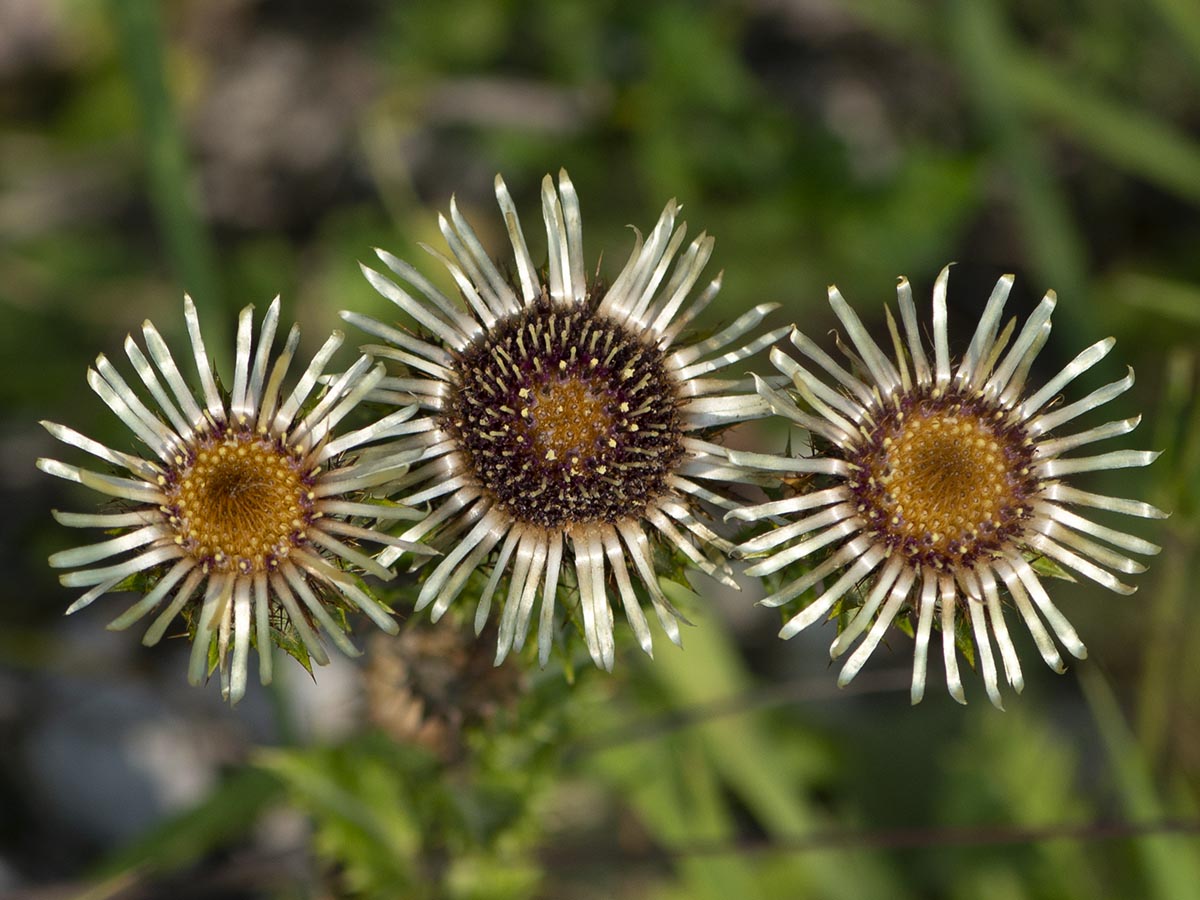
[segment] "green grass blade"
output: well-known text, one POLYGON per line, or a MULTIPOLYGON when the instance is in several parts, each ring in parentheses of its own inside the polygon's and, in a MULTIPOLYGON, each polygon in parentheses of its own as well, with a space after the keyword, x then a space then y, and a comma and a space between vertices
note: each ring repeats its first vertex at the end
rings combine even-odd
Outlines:
POLYGON ((170 260, 184 289, 192 295, 203 318, 222 307, 211 241, 197 210, 183 137, 176 119, 164 72, 164 41, 159 5, 152 0, 110 0, 109 9, 118 36, 119 47, 141 115, 149 194, 170 260))
POLYGON ((1200 6, 1192 0, 1151 0, 1151 5, 1157 8, 1158 12, 1169 26, 1179 43, 1193 55, 1196 63, 1200 66, 1200 6))
MULTIPOLYGON (((804 791, 805 769, 809 776, 821 751, 817 738, 793 728, 780 737, 767 733, 761 714, 713 718, 695 729, 717 773, 772 837, 782 840, 798 838, 828 825, 828 818, 807 801, 804 791)), ((733 695, 747 695, 754 683, 725 631, 714 621, 686 632, 686 653, 663 651, 648 670, 678 708, 702 707, 733 695)), ((859 900, 875 897, 897 898, 903 896, 878 857, 865 852, 851 851, 834 855, 814 854, 790 862, 813 888, 813 896, 859 900)), ((685 589, 664 580, 663 588, 677 595, 685 589)), ((676 597, 684 608, 694 605, 682 597, 676 597)))
POLYGON ((1148 313, 1170 319, 1180 324, 1194 326, 1200 325, 1200 287, 1192 283, 1173 278, 1136 272, 1124 272, 1113 276, 1109 284, 1108 295, 1136 310, 1139 315, 1148 313))
POLYGON ((950 40, 973 106, 993 143, 1001 165, 1008 173, 1014 193, 1013 202, 1020 219, 1027 249, 1044 279, 1056 287, 1062 296, 1084 296, 1086 264, 1082 240, 1071 217, 1068 204, 1047 161, 1045 150, 1032 134, 1020 97, 1015 95, 1012 81, 1017 59, 1011 39, 999 10, 988 0, 956 0, 951 5, 950 40))
MULTIPOLYGON (((1160 796, 1146 761, 1130 730, 1113 692, 1096 666, 1088 665, 1079 669, 1082 688, 1107 752, 1110 768, 1127 817, 1134 822, 1145 822, 1167 818, 1173 812, 1160 796)), ((1148 897, 1163 900, 1200 900, 1200 857, 1194 837, 1164 836, 1136 838, 1134 847, 1140 859, 1148 897)))
MULTIPOLYGON (((626 743, 611 748, 598 755, 595 762, 605 778, 619 785, 620 792, 636 812, 639 820, 665 852, 700 845, 708 846, 733 845, 737 839, 736 828, 712 766, 701 746, 691 735, 678 735, 666 740, 626 743)), ((682 895, 700 900, 724 900, 731 897, 752 899, 764 896, 749 861, 733 853, 717 855, 681 856, 674 863, 682 895)))
POLYGON ((1106 158, 1115 165, 1172 193, 1195 201, 1200 199, 1200 146, 1161 120, 1138 109, 1115 101, 1081 84, 1079 78, 1053 68, 1029 54, 1021 53, 1013 56, 1002 72, 1007 84, 1027 110, 1046 117, 1098 155, 1106 158))

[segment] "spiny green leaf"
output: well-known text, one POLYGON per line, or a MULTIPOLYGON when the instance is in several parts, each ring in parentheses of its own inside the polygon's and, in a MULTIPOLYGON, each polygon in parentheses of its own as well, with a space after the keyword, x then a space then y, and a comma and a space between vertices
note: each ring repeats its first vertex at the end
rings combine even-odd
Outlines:
POLYGON ((311 657, 307 648, 293 627, 289 624, 286 629, 277 626, 273 623, 270 632, 273 643, 295 660, 312 676, 313 672, 311 657))
POLYGON ((1053 560, 1043 556, 1028 554, 1027 560, 1034 571, 1040 575, 1065 580, 1071 582, 1077 581, 1070 573, 1053 560))

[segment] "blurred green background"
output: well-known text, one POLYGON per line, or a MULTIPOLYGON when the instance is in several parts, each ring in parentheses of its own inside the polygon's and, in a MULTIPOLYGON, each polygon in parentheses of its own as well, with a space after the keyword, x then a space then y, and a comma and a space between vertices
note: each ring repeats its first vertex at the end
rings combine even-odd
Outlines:
POLYGON ((1196 603, 1200 441, 1195 368, 1200 332, 1200 7, 1190 0, 747 0, 723 3, 574 0, 285 2, 281 0, 0 0, 0 874, 0 895, 27 898, 455 897, 638 898, 1200 898, 1200 610, 1196 603), (960 352, 995 277, 1017 272, 1013 309, 1024 314, 1050 286, 1061 300, 1042 375, 1109 333, 1119 337, 1113 358, 1087 375, 1098 385, 1136 367, 1139 385, 1108 408, 1108 418, 1147 415, 1134 445, 1166 451, 1150 471, 1087 479, 1086 488, 1148 499, 1174 514, 1166 523, 1121 523, 1165 546, 1134 598, 1058 582, 1056 595, 1092 653, 1060 678, 1020 639, 1028 688, 995 711, 972 675, 965 710, 934 686, 922 707, 908 708, 909 638, 894 632, 850 690, 838 691, 827 654, 832 626, 779 643, 777 614, 704 582, 682 654, 660 638, 653 664, 627 643, 612 675, 490 663, 490 644, 408 615, 400 639, 358 637, 366 662, 338 661, 312 681, 296 666, 234 710, 184 682, 186 640, 145 651, 134 633, 110 634, 111 599, 64 620, 70 597, 44 562, 79 538, 51 525, 50 507, 89 508, 95 499, 38 475, 33 457, 59 451, 35 421, 49 417, 111 442, 127 442, 112 415, 83 388, 85 367, 151 316, 167 335, 182 336, 181 293, 192 292, 218 359, 240 306, 280 294, 313 349, 344 307, 388 316, 355 265, 379 244, 433 271, 417 242, 441 245, 435 219, 452 192, 498 255, 505 245, 490 186, 503 172, 537 248, 540 176, 568 168, 583 200, 586 250, 610 274, 670 196, 680 198, 693 230, 714 233, 726 283, 708 325, 768 300, 815 337, 832 327, 824 286, 835 281, 877 329, 901 273, 926 297, 938 268, 953 259, 951 327, 960 352))

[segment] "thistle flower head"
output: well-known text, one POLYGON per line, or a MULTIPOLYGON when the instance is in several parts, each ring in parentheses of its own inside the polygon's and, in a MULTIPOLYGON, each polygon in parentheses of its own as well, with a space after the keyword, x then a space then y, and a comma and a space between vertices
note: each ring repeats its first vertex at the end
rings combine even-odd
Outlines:
POLYGON ((647 599, 669 639, 679 643, 678 615, 659 586, 653 544, 661 543, 714 577, 731 580, 724 554, 732 547, 706 524, 705 503, 730 510, 736 506, 714 482, 755 481, 752 470, 730 464, 724 450, 707 439, 715 430, 768 412, 750 384, 713 376, 782 336, 786 328, 745 341, 773 306, 757 306, 709 338, 691 343, 680 336, 718 292, 720 276, 692 297, 714 244, 704 233, 683 249, 686 227, 677 223, 679 206, 672 200, 645 241, 639 233, 629 260, 607 289, 585 276, 580 206, 567 173, 542 185, 542 210, 548 244, 547 268, 536 269, 514 203, 500 177, 495 190, 513 252, 511 280, 493 263, 454 201, 440 224, 452 256, 440 256, 462 297, 448 298, 410 265, 381 250, 378 257, 408 288, 364 266, 371 284, 421 326, 416 334, 347 312, 343 317, 385 342, 364 349, 405 365, 404 376, 385 380, 375 396, 404 404, 418 397, 424 430, 398 445, 419 453, 422 463, 396 485, 405 505, 432 504, 428 517, 401 535, 404 540, 432 539, 447 550, 423 583, 417 605, 440 618, 479 569, 491 569, 476 609, 476 629, 482 629, 502 581, 507 581, 496 660, 523 646, 540 592, 539 657, 544 666, 555 634, 555 601, 560 585, 577 590, 579 615, 590 655, 597 665, 611 669, 614 660, 613 607, 619 601, 644 651, 651 653, 651 635, 641 604, 647 599))
POLYGON ((1124 553, 1155 554, 1159 548, 1140 538, 1108 528, 1070 509, 1079 506, 1143 517, 1164 515, 1146 503, 1091 494, 1066 484, 1063 477, 1083 472, 1148 465, 1156 453, 1122 450, 1091 456, 1063 456, 1085 445, 1133 431, 1139 418, 1119 421, 1060 435, 1063 426, 1126 391, 1133 383, 1132 373, 1071 403, 1059 403, 1060 392, 1112 350, 1112 338, 1091 345, 1037 391, 1025 387, 1031 366, 1049 334, 1056 296, 1050 291, 1016 335, 1013 321, 1001 330, 1002 314, 1013 278, 999 279, 964 357, 952 367, 947 334, 947 267, 933 289, 933 360, 921 340, 910 285, 902 277, 897 290, 904 336, 888 311, 895 362, 880 349, 836 287, 829 288, 830 303, 854 347, 846 350, 857 372, 846 369, 798 330, 790 336, 795 349, 824 372, 820 376, 779 348, 771 352, 772 363, 791 381, 794 390, 780 391, 760 380, 757 389, 773 410, 809 430, 820 452, 809 458, 747 458, 731 453, 731 460, 826 478, 828 483, 783 500, 731 512, 732 518, 798 517, 742 544, 742 554, 761 558, 746 571, 762 576, 815 556, 819 561, 762 602, 777 607, 822 584, 822 590, 782 627, 785 639, 836 611, 851 613, 830 651, 836 659, 867 633, 841 670, 841 685, 853 679, 894 621, 907 615, 916 621, 912 701, 924 697, 929 642, 936 621, 940 626, 948 688, 954 698, 965 703, 956 654, 956 625, 964 616, 969 623, 989 699, 1001 706, 993 636, 1007 681, 1019 692, 1023 685, 1022 669, 1005 621, 1006 605, 1025 622, 1047 664, 1059 672, 1064 666, 1050 633, 1073 655, 1082 659, 1087 652, 1072 626, 1052 602, 1033 564, 1041 558, 1123 594, 1134 591, 1111 572, 1140 573, 1145 568, 1124 553), (859 583, 866 595, 855 609, 848 599, 859 583))
POLYGON ((361 501, 359 494, 393 478, 405 462, 399 453, 385 454, 363 466, 351 457, 359 447, 406 432, 417 407, 411 406, 359 430, 335 438, 334 429, 384 377, 384 369, 365 356, 313 397, 328 361, 344 339, 339 332, 329 338, 289 392, 283 385, 299 342, 299 328, 293 326, 280 353, 272 350, 279 317, 278 298, 268 307, 254 347, 252 306, 240 313, 232 392, 221 391, 206 353, 194 304, 187 298, 185 316, 201 391, 194 395, 155 326, 144 322, 145 353, 130 336, 124 348, 149 398, 134 389, 103 354, 88 374, 88 384, 149 451, 145 455, 114 450, 63 425, 43 423, 52 435, 127 474, 96 472, 47 458, 37 462, 42 471, 88 487, 115 500, 119 509, 97 513, 54 513, 66 526, 103 529, 116 537, 52 555, 51 566, 75 570, 61 576, 63 585, 88 589, 67 611, 74 612, 134 581, 147 586, 147 593, 109 626, 120 630, 158 610, 144 643, 155 644, 178 615, 186 616, 193 641, 189 677, 194 684, 205 678, 211 649, 215 649, 225 695, 235 703, 245 692, 248 653, 252 643, 259 649, 261 681, 271 680, 271 641, 301 646, 308 657, 322 664, 329 660, 315 630, 320 626, 346 654, 357 654, 338 619, 345 609, 362 609, 384 630, 395 632, 397 624, 351 573, 354 569, 387 579, 393 573, 357 546, 362 540, 422 551, 357 522, 402 518, 410 511, 361 501), (93 568, 81 568, 116 557, 124 558, 93 568))

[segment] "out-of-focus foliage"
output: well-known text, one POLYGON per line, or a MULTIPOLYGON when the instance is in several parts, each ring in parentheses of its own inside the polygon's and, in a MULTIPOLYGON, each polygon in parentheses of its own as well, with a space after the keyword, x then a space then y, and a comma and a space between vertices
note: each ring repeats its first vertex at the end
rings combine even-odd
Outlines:
MULTIPOLYGON (((0 0, 0 564, 0 891, 67 882, 101 896, 249 896, 1063 898, 1200 896, 1200 842, 1194 832, 1110 833, 1091 823, 1196 822, 1200 761, 1200 610, 1196 606, 1200 433, 1195 352, 1200 338, 1200 8, 1186 1, 750 0, 729 3, 544 0, 299 3, 282 0, 0 0), (490 247, 504 241, 490 186, 498 170, 535 222, 539 178, 565 165, 582 197, 586 250, 610 274, 669 196, 682 200, 693 232, 708 229, 726 278, 708 325, 769 300, 813 335, 832 325, 823 291, 834 280, 866 315, 906 273, 924 297, 938 267, 955 258, 950 323, 962 342, 998 273, 1017 271, 1016 314, 1053 286, 1061 298, 1044 370, 1110 332, 1140 380, 1114 417, 1146 412, 1141 443, 1167 452, 1147 474, 1094 479, 1097 491, 1150 498, 1174 517, 1146 535, 1165 547, 1132 599, 1059 582, 1056 595, 1092 651, 1080 681, 1028 665, 1026 694, 996 713, 970 678, 965 711, 937 691, 918 709, 907 707, 909 637, 896 632, 853 689, 837 692, 820 629, 786 644, 776 640, 777 616, 706 582, 680 601, 695 622, 681 653, 659 637, 653 662, 624 645, 613 677, 585 669, 539 673, 527 658, 492 669, 490 641, 411 613, 411 574, 389 595, 406 624, 400 638, 370 642, 365 664, 305 673, 291 663, 278 691, 256 693, 234 712, 184 685, 180 643, 150 650, 102 630, 111 608, 60 619, 68 600, 43 563, 65 544, 46 513, 84 498, 36 477, 31 460, 49 447, 35 420, 61 418, 102 440, 122 441, 119 423, 81 390, 85 366, 151 317, 172 324, 184 289, 232 336, 234 309, 279 294, 314 348, 342 308, 393 318, 355 265, 378 244, 421 265, 420 241, 440 246, 435 212, 456 198, 490 247)), ((785 434, 769 427, 728 438, 784 446, 785 434)))

